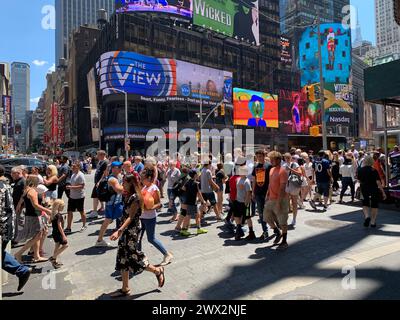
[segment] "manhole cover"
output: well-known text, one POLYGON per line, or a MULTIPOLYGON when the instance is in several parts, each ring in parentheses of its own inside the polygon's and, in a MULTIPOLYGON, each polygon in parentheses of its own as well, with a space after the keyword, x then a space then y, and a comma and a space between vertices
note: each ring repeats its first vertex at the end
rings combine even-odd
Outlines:
POLYGON ((328 220, 324 220, 320 219, 322 220, 309 220, 305 222, 306 225, 317 228, 324 229, 335 229, 341 227, 347 226, 351 223, 345 222, 328 220))

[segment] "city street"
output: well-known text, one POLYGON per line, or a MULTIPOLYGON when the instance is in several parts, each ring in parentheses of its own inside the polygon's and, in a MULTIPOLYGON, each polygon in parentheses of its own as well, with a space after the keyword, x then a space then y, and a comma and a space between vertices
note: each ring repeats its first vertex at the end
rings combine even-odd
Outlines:
MULTIPOLYGON (((399 299, 400 273, 400 213, 398 209, 379 211, 377 230, 363 228, 362 212, 359 207, 335 204, 326 212, 313 212, 306 203, 306 210, 299 211, 297 227, 288 234, 289 249, 284 252, 279 252, 272 248, 272 241, 268 243, 235 241, 232 233, 220 222, 216 222, 213 216, 207 216, 209 234, 184 238, 173 231, 175 226, 168 222, 170 218, 165 209, 160 213, 156 233, 169 251, 175 255, 173 263, 166 267, 166 286, 158 291, 156 278, 151 273, 144 273, 131 279, 132 296, 126 299, 164 300, 229 299, 264 300, 275 299, 308 300, 347 299, 399 299)), ((54 272, 50 263, 38 264, 22 294, 16 294, 17 278, 10 275, 9 282, 3 288, 3 300, 61 300, 78 300, 111 299, 107 294, 121 287, 119 275, 114 272, 117 242, 111 249, 94 248, 95 240, 103 219, 92 221, 85 233, 78 233, 81 226, 76 212, 72 236, 68 236, 70 247, 61 257, 64 267, 54 272)), ((162 261, 162 255, 144 239, 144 252, 148 255, 150 262, 156 264, 162 261)), ((93 176, 86 175, 86 209, 91 210, 90 192, 93 186, 93 176)), ((51 254, 53 247, 52 239, 48 239, 45 246, 48 258, 51 254)), ((256 235, 260 235, 260 226, 256 223, 256 235)))

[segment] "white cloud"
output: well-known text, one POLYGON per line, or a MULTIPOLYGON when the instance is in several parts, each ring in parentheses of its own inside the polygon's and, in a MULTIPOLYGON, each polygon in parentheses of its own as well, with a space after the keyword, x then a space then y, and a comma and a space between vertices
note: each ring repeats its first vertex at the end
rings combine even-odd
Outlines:
POLYGON ((32 98, 31 97, 30 102, 34 104, 38 104, 38 102, 39 102, 41 97, 35 97, 37 98, 32 98))
POLYGON ((54 62, 52 66, 52 67, 49 68, 48 73, 50 73, 55 72, 56 66, 54 62))
POLYGON ((49 63, 47 61, 39 60, 38 61, 37 59, 32 62, 32 63, 37 66, 40 67, 44 66, 45 65, 49 63))

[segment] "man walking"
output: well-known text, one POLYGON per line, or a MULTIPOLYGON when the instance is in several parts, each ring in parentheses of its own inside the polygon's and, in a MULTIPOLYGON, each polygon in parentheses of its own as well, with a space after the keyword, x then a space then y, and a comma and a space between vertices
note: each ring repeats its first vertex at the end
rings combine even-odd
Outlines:
POLYGON ((218 221, 222 220, 221 216, 221 212, 219 212, 219 208, 218 208, 215 196, 214 191, 219 191, 219 186, 213 181, 211 169, 211 160, 204 165, 204 167, 201 172, 201 192, 203 197, 206 202, 209 201, 214 210, 215 213, 218 221))
POLYGON ((331 165, 329 160, 325 158, 325 151, 321 150, 318 154, 318 158, 313 162, 313 181, 317 186, 317 190, 314 196, 314 199, 309 202, 311 206, 314 210, 318 210, 317 209, 315 202, 318 198, 324 197, 324 203, 323 207, 325 210, 328 208, 328 204, 330 191, 330 184, 333 179, 331 169, 331 165))
MULTIPOLYGON (((99 202, 100 202, 98 198, 97 189, 98 185, 107 169, 108 165, 108 161, 106 158, 106 152, 102 150, 101 150, 97 152, 97 158, 98 162, 96 168, 95 177, 94 179, 95 185, 93 189, 91 197, 93 200, 93 211, 89 214, 87 216, 88 219, 97 219, 98 217, 98 210, 99 202)), ((103 203, 100 203, 101 207, 99 211, 104 211, 103 203)))
POLYGON ((62 199, 64 192, 65 192, 67 196, 69 196, 69 192, 66 188, 67 182, 69 180, 70 176, 70 168, 68 164, 68 157, 62 155, 61 160, 61 165, 58 171, 58 199, 62 199))

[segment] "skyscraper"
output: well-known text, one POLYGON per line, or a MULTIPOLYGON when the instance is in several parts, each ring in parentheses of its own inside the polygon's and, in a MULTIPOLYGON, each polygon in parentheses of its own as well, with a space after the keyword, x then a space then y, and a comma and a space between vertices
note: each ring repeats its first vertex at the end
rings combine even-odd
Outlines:
POLYGON ((12 109, 14 113, 14 123, 15 137, 17 149, 23 152, 26 151, 27 143, 26 139, 28 126, 27 121, 27 113, 30 109, 30 68, 29 64, 24 63, 20 62, 13 62, 11 66, 11 73, 12 95, 12 109))
POLYGON ((384 56, 392 54, 400 54, 400 26, 396 24, 394 16, 394 7, 392 1, 384 0, 375 0, 376 26, 376 31, 377 49, 375 53, 376 56, 384 56))
POLYGON ((56 16, 56 64, 58 64, 60 58, 68 58, 69 48, 69 38, 72 32, 81 25, 97 25, 97 11, 100 9, 105 9, 110 16, 113 13, 115 0, 55 0, 56 16))

